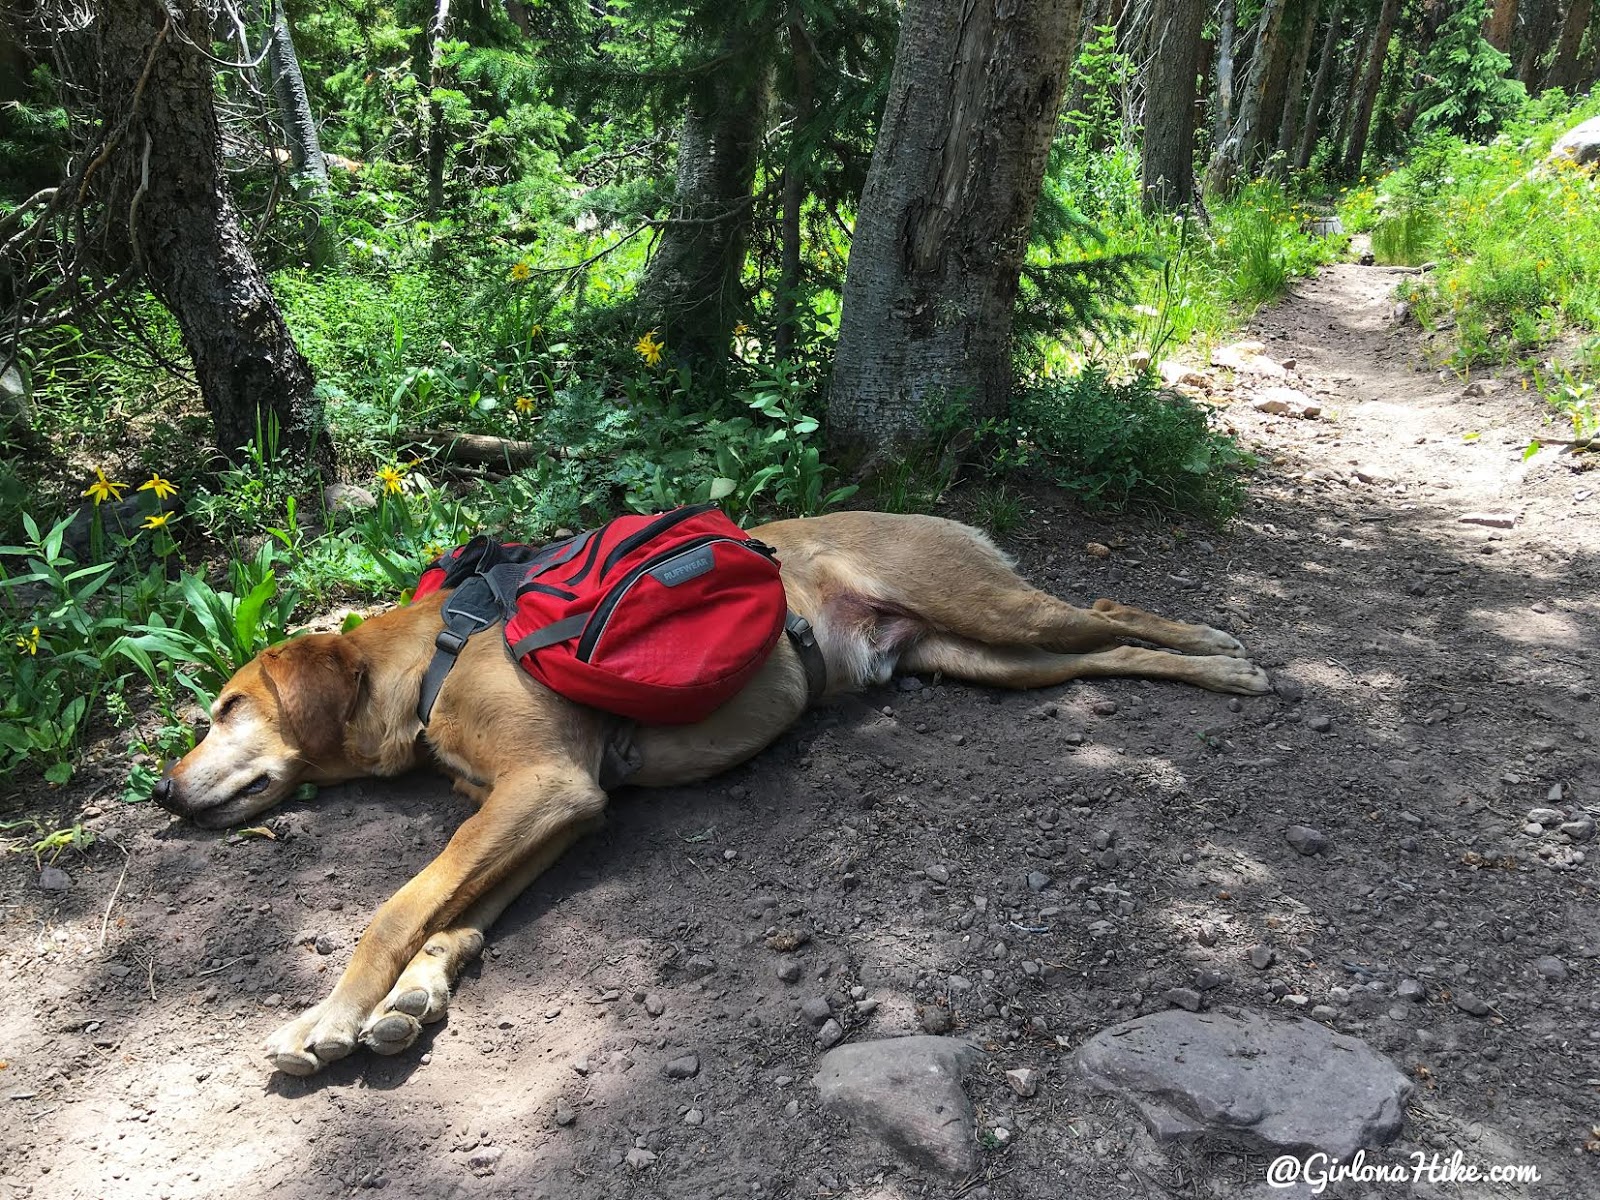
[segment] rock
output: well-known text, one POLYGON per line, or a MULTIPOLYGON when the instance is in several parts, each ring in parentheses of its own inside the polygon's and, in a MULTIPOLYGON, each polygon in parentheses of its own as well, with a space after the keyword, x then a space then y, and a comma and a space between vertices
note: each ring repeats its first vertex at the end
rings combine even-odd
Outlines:
POLYGON ((1252 401, 1250 406, 1253 410, 1271 415, 1289 415, 1289 405, 1284 400, 1277 398, 1261 397, 1252 401))
POLYGON ((1469 524, 1499 529, 1510 529, 1515 526, 1517 519, 1515 514, 1486 512, 1466 513, 1458 517, 1458 523, 1469 524))
POLYGON ((1207 386, 1209 381, 1206 375, 1199 370, 1186 364, 1173 360, 1162 360, 1157 369, 1164 383, 1170 387, 1186 386, 1200 388, 1207 386))
POLYGON ((1281 698, 1291 704, 1298 704, 1304 698, 1304 688, 1299 682, 1292 678, 1282 675, 1273 677, 1272 684, 1274 692, 1281 698))
POLYGON ((941 1034, 948 1033, 954 1026, 953 1016, 949 1009, 941 1006, 929 1006, 923 1010, 921 1018, 921 1026, 928 1034, 941 1034))
POLYGON ((1198 944, 1204 947, 1213 947, 1218 943, 1219 936, 1215 927, 1208 923, 1202 923, 1196 932, 1195 937, 1198 944))
POLYGON ((318 935, 315 939, 313 945, 316 953, 320 955, 330 955, 342 945, 342 941, 337 935, 325 932, 318 935))
POLYGON ((1481 1017, 1489 1015, 1492 1011, 1491 1006, 1474 993, 1462 991, 1453 994, 1452 999, 1456 1007, 1472 1016, 1481 1017))
POLYGON ((1258 411, 1279 415, 1285 415, 1300 419, 1315 419, 1323 413, 1321 403, 1301 390, 1284 386, 1271 386, 1260 389, 1251 406, 1258 411))
POLYGON ((1257 341, 1242 341, 1213 350, 1210 361, 1212 365, 1229 369, 1241 374, 1270 378, 1282 378, 1286 376, 1285 368, 1265 354, 1266 345, 1257 341))
POLYGON ((38 881, 39 889, 46 891, 65 891, 71 887, 71 880, 65 871, 53 865, 47 865, 40 870, 38 881))
POLYGON ((12 434, 25 436, 31 432, 33 412, 29 385, 20 368, 20 364, 12 361, 0 374, 0 431, 15 426, 12 434))
POLYGON ((1550 152, 1548 161, 1561 164, 1586 165, 1600 161, 1600 117, 1594 117, 1574 127, 1557 140, 1550 152))
POLYGON ((1203 996, 1197 989, 1186 987, 1169 989, 1164 995, 1170 1005, 1186 1010, 1192 1013, 1199 1011, 1203 1004, 1203 996))
POLYGON ((563 1128, 571 1126, 577 1120, 577 1112, 568 1107, 564 1099, 558 1098, 554 1107, 553 1118, 556 1125, 563 1128))
POLYGON ((1585 815, 1577 819, 1561 823, 1557 828, 1559 832, 1568 836, 1571 840, 1580 842, 1594 839, 1596 835, 1596 820, 1592 817, 1585 815))
POLYGON ((1041 892, 1051 885, 1053 879, 1047 874, 1040 871, 1033 871, 1028 874, 1026 882, 1031 892, 1041 892))
POLYGON ((1535 961, 1534 966, 1535 971, 1548 982, 1553 983, 1565 982, 1567 976, 1567 970, 1565 964, 1560 958, 1553 956, 1542 956, 1535 961))
POLYGON ((359 512, 375 508, 377 503, 374 493, 365 488, 347 483, 332 483, 324 489, 324 504, 330 514, 346 514, 359 512))
POLYGON ((1028 1068, 1020 1068, 1005 1072, 1006 1081, 1017 1095, 1024 1098, 1032 1098, 1038 1091, 1038 1076, 1035 1070, 1028 1068))
POLYGON ((1102 543, 1090 542, 1085 544, 1085 553, 1092 557, 1102 559, 1110 557, 1112 552, 1110 548, 1102 543))
POLYGON ((1102 716, 1112 716, 1116 714, 1118 710, 1118 706, 1115 701, 1107 700, 1096 701, 1092 706, 1092 711, 1096 714, 1102 716))
POLYGON ((626 1165, 636 1171, 645 1169, 657 1161, 657 1156, 654 1152, 636 1146, 629 1149, 625 1157, 626 1165))
POLYGON ((801 1016, 814 1027, 820 1026, 831 1017, 831 1009, 827 1000, 820 997, 811 997, 804 1001, 801 1007, 801 1016))
POLYGON ((842 1027, 837 1020, 830 1018, 823 1023, 816 1038, 825 1051, 835 1046, 843 1039, 844 1033, 842 1027))
POLYGON ((664 1012, 666 1004, 657 996, 652 994, 646 996, 642 1003, 648 1015, 652 1017, 660 1017, 664 1012))
POLYGON ((1295 851, 1304 856, 1312 856, 1325 852, 1328 848, 1329 842, 1326 836, 1314 828, 1303 825, 1294 825, 1285 830, 1285 838, 1295 851))
POLYGON ((1547 807, 1535 807, 1528 811, 1525 818, 1527 822, 1539 824, 1543 826, 1554 826, 1566 820, 1566 813, 1561 810, 1547 807))
POLYGON ((1399 998, 1419 1003, 1423 1002, 1426 998, 1426 988, 1419 980, 1412 978, 1406 978, 1401 981, 1396 989, 1396 994, 1399 998))
POLYGON ((472 1153, 467 1160, 468 1167, 475 1175, 484 1176, 492 1175, 504 1152, 503 1148, 497 1147, 481 1147, 472 1153))
POLYGON ((1249 959, 1253 967, 1257 970, 1266 970, 1276 961, 1276 955, 1273 949, 1263 944, 1258 944, 1249 950, 1249 959))
POLYGON ((699 1126, 703 1124, 704 1120, 704 1114, 702 1110, 698 1108, 691 1108, 683 1115, 683 1123, 692 1126, 699 1126))
POLYGON ((1370 485, 1390 483, 1394 482, 1394 475, 1383 468, 1370 464, 1363 464, 1355 467, 1352 473, 1359 482, 1370 485))
POLYGON ((697 1054, 690 1053, 670 1060, 663 1068, 663 1074, 670 1079, 682 1080, 692 1078, 698 1075, 700 1070, 700 1061, 697 1054))
POLYGON ((1333 723, 1329 717, 1322 715, 1307 718, 1306 727, 1315 732, 1326 733, 1331 731, 1333 723))
POLYGON ((941 864, 936 864, 923 869, 923 875, 931 881, 940 885, 948 884, 950 876, 949 868, 941 864))
POLYGON ((1486 396, 1502 390, 1505 385, 1502 381, 1490 378, 1471 381, 1464 389, 1461 394, 1463 398, 1473 398, 1486 396))
POLYGON ((961 1072, 981 1058, 981 1051, 967 1043, 944 1037, 915 1036, 858 1043, 833 1049, 820 1059, 814 1081, 825 1109, 854 1122, 917 1165, 958 1179, 970 1173, 975 1164, 975 1120, 973 1108, 961 1085, 961 1072))
POLYGON ((684 969, 691 979, 702 978, 716 971, 716 963, 707 955, 693 955, 685 962, 684 969))
POLYGON ((1385 1145, 1399 1134, 1412 1085, 1388 1060, 1362 1042, 1305 1019, 1273 1020, 1252 1012, 1234 1016, 1164 1012, 1102 1030, 1077 1051, 1076 1064, 1090 1085, 1132 1100, 1157 1140, 1194 1139, 1204 1135, 1235 1143, 1252 1152, 1318 1151, 1349 1161, 1358 1148, 1385 1145))
POLYGON ((779 959, 776 971, 777 976, 782 982, 793 983, 799 980, 802 970, 800 962, 792 956, 785 956, 779 959))

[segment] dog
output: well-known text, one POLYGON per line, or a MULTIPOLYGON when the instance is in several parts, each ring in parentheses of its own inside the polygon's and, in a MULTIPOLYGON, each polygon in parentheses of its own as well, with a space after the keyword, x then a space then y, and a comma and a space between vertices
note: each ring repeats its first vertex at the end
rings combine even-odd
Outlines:
MULTIPOLYGON (((158 783, 154 799, 170 812, 209 829, 238 824, 273 806, 307 782, 323 785, 437 765, 476 806, 437 858, 378 909, 330 996, 270 1035, 266 1056, 283 1073, 307 1076, 363 1046, 382 1054, 400 1053, 447 1010, 454 979, 481 952, 485 932, 515 897, 600 819, 608 799, 600 783, 608 755, 624 748, 634 768, 629 784, 664 787, 702 781, 754 756, 797 720, 815 693, 800 649, 783 638, 740 694, 697 725, 644 727, 564 699, 539 684, 509 656, 497 625, 470 639, 444 684, 425 728, 418 714, 419 687, 442 625, 442 593, 374 617, 343 634, 311 634, 269 648, 235 674, 214 701, 210 732, 158 783)), ((1171 679, 1226 693, 1262 694, 1270 683, 1233 636, 1205 625, 1180 623, 1108 600, 1078 609, 1025 583, 985 533, 950 520, 928 516, 848 512, 767 524, 749 533, 776 550, 789 607, 811 622, 830 695, 886 682, 897 669, 1016 689, 1037 688, 1092 675, 1171 679), (1129 638, 1165 649, 1122 644, 1129 638)))

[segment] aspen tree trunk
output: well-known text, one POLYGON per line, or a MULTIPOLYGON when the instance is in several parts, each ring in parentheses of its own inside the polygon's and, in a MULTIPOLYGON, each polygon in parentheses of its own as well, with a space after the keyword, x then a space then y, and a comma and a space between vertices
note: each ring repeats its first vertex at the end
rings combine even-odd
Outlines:
POLYGON ((1384 0, 1361 86, 1351 118, 1349 138, 1343 163, 1344 174, 1348 177, 1359 175, 1364 157, 1374 107, 1382 81, 1389 43, 1399 11, 1399 0, 1384 0))
POLYGON ((1196 116, 1195 104, 1202 31, 1206 7, 1203 0, 1162 0, 1156 7, 1151 37, 1154 43, 1147 75, 1141 171, 1142 192, 1146 208, 1173 210, 1188 204, 1193 198, 1193 163, 1196 116))

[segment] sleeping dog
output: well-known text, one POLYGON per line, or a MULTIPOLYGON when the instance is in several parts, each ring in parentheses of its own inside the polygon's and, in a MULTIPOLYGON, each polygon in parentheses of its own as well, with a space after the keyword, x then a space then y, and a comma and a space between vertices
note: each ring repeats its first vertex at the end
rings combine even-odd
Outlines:
POLYGON ((768 524, 750 532, 778 552, 788 607, 811 622, 822 672, 790 640, 781 640, 743 691, 699 724, 647 727, 572 702, 540 685, 511 658, 495 628, 465 644, 424 725, 418 714, 419 690, 441 628, 444 593, 386 612, 343 634, 312 634, 270 648, 237 673, 214 702, 211 731, 156 787, 158 804, 206 828, 239 824, 281 801, 303 783, 328 784, 437 765, 476 806, 437 858, 378 909, 332 994, 268 1038, 267 1055, 279 1071, 306 1076, 363 1045, 381 1054, 398 1053, 445 1013, 455 976, 482 950, 484 932, 515 897, 602 816, 608 763, 620 750, 630 762, 629 784, 666 787, 700 781, 744 761, 774 741, 816 697, 881 684, 899 668, 1008 688, 1037 688, 1091 675, 1169 678, 1220 692, 1264 694, 1270 682, 1233 637, 1209 626, 1172 621, 1105 599, 1081 610, 1027 585, 984 533, 935 517, 851 512, 768 524), (1122 644, 1130 638, 1165 649, 1122 644))

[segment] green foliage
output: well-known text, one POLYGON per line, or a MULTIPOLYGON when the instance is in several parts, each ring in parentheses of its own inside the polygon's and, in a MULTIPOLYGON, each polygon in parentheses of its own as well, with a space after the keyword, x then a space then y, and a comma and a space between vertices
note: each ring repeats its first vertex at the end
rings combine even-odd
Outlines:
POLYGON ((1422 134, 1441 130, 1474 139, 1491 134, 1527 100, 1525 87, 1511 75, 1510 59, 1483 39, 1482 28, 1491 8, 1491 0, 1465 0, 1449 12, 1422 62, 1420 73, 1423 83, 1410 102, 1418 109, 1414 129, 1422 134))

